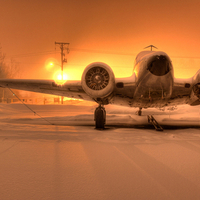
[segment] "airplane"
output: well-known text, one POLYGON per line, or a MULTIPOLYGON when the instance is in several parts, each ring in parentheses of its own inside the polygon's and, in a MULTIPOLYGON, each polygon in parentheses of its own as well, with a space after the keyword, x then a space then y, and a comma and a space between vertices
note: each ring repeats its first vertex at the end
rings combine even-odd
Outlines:
POLYGON ((90 101, 95 101, 98 105, 94 113, 95 125, 96 129, 105 129, 106 117, 105 105, 110 104, 131 107, 139 107, 138 115, 142 115, 142 108, 161 108, 167 106, 174 106, 182 104, 188 104, 192 106, 200 105, 200 69, 192 78, 184 79, 175 78, 172 62, 169 57, 165 52, 152 50, 154 46, 150 44, 151 50, 141 51, 136 57, 132 75, 130 77, 122 78, 116 78, 110 66, 102 62, 95 62, 88 65, 84 70, 80 81, 72 80, 68 80, 63 84, 59 84, 52 80, 26 79, 0 79, 0 87, 7 88, 17 89, 48 94, 90 101))

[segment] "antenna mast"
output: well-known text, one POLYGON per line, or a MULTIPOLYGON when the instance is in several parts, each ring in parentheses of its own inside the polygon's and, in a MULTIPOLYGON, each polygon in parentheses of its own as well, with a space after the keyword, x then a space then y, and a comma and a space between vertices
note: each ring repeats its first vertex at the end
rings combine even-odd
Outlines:
POLYGON ((144 48, 145 49, 151 47, 151 52, 153 47, 154 48, 158 49, 158 48, 152 45, 150 45, 144 48))

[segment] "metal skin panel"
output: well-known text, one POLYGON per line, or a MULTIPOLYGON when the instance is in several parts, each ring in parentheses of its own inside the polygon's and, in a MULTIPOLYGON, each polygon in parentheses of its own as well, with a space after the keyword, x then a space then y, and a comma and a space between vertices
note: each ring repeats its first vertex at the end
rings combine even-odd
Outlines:
POLYGON ((171 61, 166 53, 162 52, 149 52, 149 54, 146 52, 145 56, 140 57, 140 59, 137 58, 137 61, 135 66, 134 71, 136 75, 136 86, 137 86, 134 93, 134 99, 132 105, 134 107, 161 107, 166 105, 172 94, 173 86, 174 83, 173 78, 173 68, 171 62, 171 61), (164 60, 164 64, 162 64, 162 60, 164 60), (167 70, 164 69, 167 68, 167 70))

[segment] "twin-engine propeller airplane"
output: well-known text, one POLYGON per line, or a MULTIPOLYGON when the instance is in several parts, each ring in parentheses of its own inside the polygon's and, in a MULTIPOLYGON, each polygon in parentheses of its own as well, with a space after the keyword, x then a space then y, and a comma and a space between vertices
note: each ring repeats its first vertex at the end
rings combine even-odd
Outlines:
POLYGON ((36 92, 56 95, 92 101, 96 101, 99 105, 96 109, 94 115, 97 129, 104 129, 106 118, 106 113, 104 105, 111 104, 132 107, 139 107, 138 116, 142 113, 142 108, 172 106, 183 104, 188 104, 192 106, 199 105, 200 103, 200 70, 192 77, 188 79, 179 79, 174 77, 174 73, 172 63, 169 57, 165 52, 159 51, 150 51, 141 51, 136 57, 133 73, 130 77, 122 78, 115 78, 113 71, 107 64, 100 62, 95 62, 88 65, 83 72, 81 81, 67 81, 61 85, 57 84, 54 80, 20 79, 0 79, 0 87, 10 88, 36 92))

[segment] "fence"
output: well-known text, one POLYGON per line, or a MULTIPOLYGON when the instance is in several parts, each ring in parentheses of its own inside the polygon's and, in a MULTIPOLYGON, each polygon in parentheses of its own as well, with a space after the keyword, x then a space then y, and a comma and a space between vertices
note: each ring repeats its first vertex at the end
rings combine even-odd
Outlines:
MULTIPOLYGON (((57 98, 23 98, 19 100, 20 99, 14 98, 2 98, 0 99, 0 103, 4 103, 8 104, 17 103, 23 102, 27 104, 61 104, 61 100, 58 96, 57 98)), ((62 102, 65 104, 67 103, 71 100, 66 100, 62 102)))

